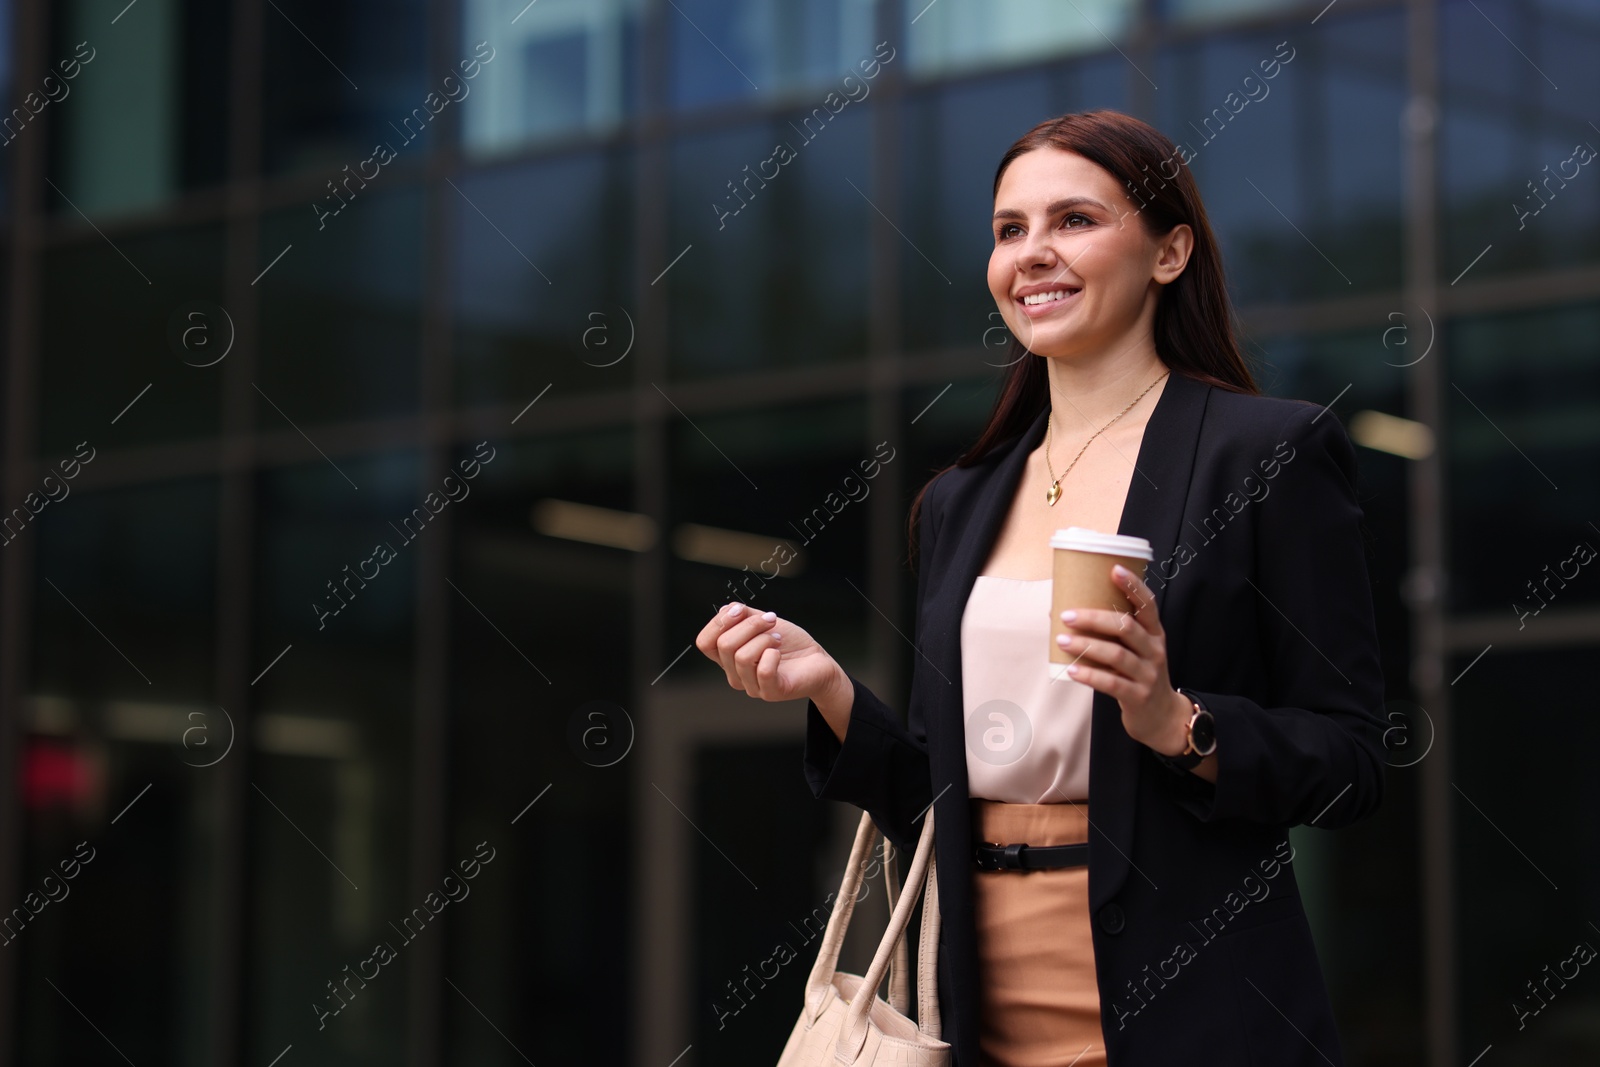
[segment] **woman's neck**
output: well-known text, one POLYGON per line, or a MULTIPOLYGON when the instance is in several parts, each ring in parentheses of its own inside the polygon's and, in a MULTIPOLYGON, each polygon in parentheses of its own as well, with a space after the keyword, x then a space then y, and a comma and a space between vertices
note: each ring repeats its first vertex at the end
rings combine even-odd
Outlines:
POLYGON ((1150 344, 1141 350, 1110 354, 1101 358, 1046 357, 1050 398, 1056 435, 1070 436, 1097 431, 1106 426, 1169 370, 1150 344))

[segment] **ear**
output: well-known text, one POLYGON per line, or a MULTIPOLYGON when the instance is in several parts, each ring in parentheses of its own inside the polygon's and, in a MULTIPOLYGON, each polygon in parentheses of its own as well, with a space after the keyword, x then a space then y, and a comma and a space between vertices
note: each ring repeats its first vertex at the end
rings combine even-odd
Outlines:
POLYGON ((1190 225, 1180 223, 1158 240, 1152 275, 1153 280, 1162 284, 1167 284, 1175 280, 1184 270, 1194 247, 1194 235, 1190 225))

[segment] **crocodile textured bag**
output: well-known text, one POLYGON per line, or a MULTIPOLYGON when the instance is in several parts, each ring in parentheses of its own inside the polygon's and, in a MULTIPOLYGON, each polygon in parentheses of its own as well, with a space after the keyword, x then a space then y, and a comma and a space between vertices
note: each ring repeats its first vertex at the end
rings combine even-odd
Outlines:
POLYGON ((930 806, 906 880, 906 891, 895 900, 896 871, 890 843, 884 839, 885 879, 892 916, 865 977, 837 972, 838 958, 878 829, 864 811, 849 861, 815 963, 806 984, 804 1007, 778 1062, 778 1067, 807 1067, 889 1065, 897 1067, 949 1067, 952 1061, 951 1045, 940 1039, 941 1026, 937 989, 937 960, 940 917, 933 846, 933 812, 930 806), (919 1024, 906 1016, 908 955, 905 934, 912 910, 924 891, 926 896, 920 932, 917 976, 919 1024), (889 973, 889 1001, 877 995, 887 969, 889 973))

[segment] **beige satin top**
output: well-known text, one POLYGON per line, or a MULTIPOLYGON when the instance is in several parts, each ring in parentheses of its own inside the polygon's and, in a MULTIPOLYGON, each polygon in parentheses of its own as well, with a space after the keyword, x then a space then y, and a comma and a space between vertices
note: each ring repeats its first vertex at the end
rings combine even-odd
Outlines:
POLYGON ((1026 580, 980 575, 976 580, 962 615, 960 640, 969 796, 1013 803, 1059 803, 1088 800, 1090 730, 1094 689, 1064 673, 1064 665, 1049 665, 1051 579, 1026 580))

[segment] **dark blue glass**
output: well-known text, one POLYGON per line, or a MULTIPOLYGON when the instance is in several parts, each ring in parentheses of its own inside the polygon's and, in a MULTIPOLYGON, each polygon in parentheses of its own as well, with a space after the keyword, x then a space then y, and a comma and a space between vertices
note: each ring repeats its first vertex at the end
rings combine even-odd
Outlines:
POLYGON ((672 224, 668 255, 682 259, 662 263, 658 283, 667 287, 671 304, 670 349, 674 378, 694 378, 858 360, 865 356, 871 259, 869 238, 873 217, 869 137, 872 117, 865 105, 841 97, 837 113, 825 106, 758 124, 684 138, 673 146, 672 224))
POLYGON ((38 427, 39 448, 47 455, 71 453, 81 441, 108 450, 199 438, 218 433, 222 377, 237 337, 236 312, 223 306, 224 248, 222 227, 210 225, 123 235, 112 245, 90 230, 81 241, 50 248, 42 255, 38 427))
POLYGON ((1398 11, 1324 18, 1312 34, 1287 27, 1193 40, 1164 50, 1156 65, 1155 124, 1171 137, 1194 174, 1223 252, 1231 286, 1240 303, 1346 295, 1397 286, 1401 276, 1401 166, 1399 126, 1404 97, 1404 22, 1398 11))
POLYGON ((1453 323, 1447 335, 1449 366, 1446 418, 1449 455, 1450 608, 1457 612, 1490 612, 1523 632, 1550 621, 1539 617, 1597 603, 1600 583, 1590 580, 1580 544, 1600 550, 1600 487, 1594 478, 1593 429, 1600 420, 1600 365, 1594 358, 1594 338, 1600 329, 1600 305, 1589 304, 1470 318, 1453 323))
POLYGON ((1440 15, 1440 67, 1442 118, 1439 132, 1440 242, 1439 279, 1452 285, 1516 271, 1593 263, 1600 259, 1600 136, 1593 101, 1600 97, 1600 66, 1592 59, 1600 45, 1600 14, 1592 4, 1566 2, 1510 3, 1500 0, 1443 3, 1440 15))
POLYGON ((464 405, 526 403, 551 385, 558 393, 623 388, 631 381, 640 332, 650 327, 631 291, 636 231, 629 155, 607 152, 565 156, 483 170, 454 179, 457 190, 447 186, 455 246, 455 393, 464 405))
POLYGON ((816 93, 819 104, 825 91, 838 88, 844 76, 856 73, 859 62, 874 57, 874 4, 849 0, 823 0, 802 4, 771 0, 667 0, 662 13, 671 59, 671 101, 678 107, 688 108, 760 96, 769 98, 816 93))
POLYGON ((270 432, 315 423, 402 414, 416 409, 419 387, 421 335, 423 196, 416 186, 378 184, 397 175, 382 175, 366 190, 352 183, 342 208, 319 219, 314 212, 320 200, 266 215, 260 230, 260 345, 256 383, 259 425, 270 432))
POLYGON ((273 0, 261 10, 263 65, 263 167, 267 172, 314 171, 336 181, 344 164, 355 168, 381 142, 391 142, 407 166, 418 165, 418 156, 438 145, 437 120, 446 109, 463 105, 471 88, 458 64, 475 62, 492 53, 493 44, 480 56, 475 50, 476 41, 462 41, 461 52, 436 68, 430 66, 427 48, 427 3, 423 0, 365 0, 333 5, 313 0, 273 0))

